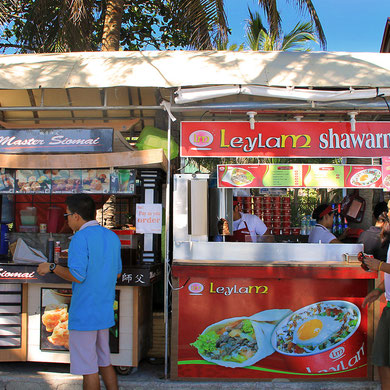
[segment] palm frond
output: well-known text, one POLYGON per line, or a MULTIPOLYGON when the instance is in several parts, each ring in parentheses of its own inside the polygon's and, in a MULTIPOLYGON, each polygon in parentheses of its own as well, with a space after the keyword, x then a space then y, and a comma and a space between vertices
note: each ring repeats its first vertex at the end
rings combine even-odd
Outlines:
POLYGON ((311 21, 314 23, 314 28, 319 40, 321 47, 325 50, 326 50, 327 44, 326 38, 318 15, 316 11, 312 1, 310 0, 288 0, 289 2, 293 1, 298 9, 302 11, 306 10, 309 13, 311 21))
POLYGON ((318 42, 314 34, 314 30, 313 25, 310 21, 306 23, 297 23, 295 27, 288 34, 283 37, 282 45, 280 49, 285 51, 289 50, 306 51, 310 50, 306 45, 309 41, 318 42))

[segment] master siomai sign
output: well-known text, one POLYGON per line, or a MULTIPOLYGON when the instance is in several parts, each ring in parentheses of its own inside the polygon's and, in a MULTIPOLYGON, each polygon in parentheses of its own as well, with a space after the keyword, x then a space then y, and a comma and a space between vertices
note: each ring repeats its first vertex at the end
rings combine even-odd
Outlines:
POLYGON ((16 129, 0 130, 0 153, 16 154, 27 153, 56 153, 105 152, 112 152, 113 138, 113 128, 100 128, 98 129, 16 129))

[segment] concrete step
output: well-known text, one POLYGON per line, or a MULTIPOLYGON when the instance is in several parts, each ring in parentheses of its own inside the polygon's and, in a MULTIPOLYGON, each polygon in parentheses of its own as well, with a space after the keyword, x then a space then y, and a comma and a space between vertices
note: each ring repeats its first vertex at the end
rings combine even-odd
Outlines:
MULTIPOLYGON (((144 361, 128 375, 118 375, 118 382, 121 390, 129 389, 134 390, 191 390, 195 389, 216 390, 222 389, 237 390, 245 389, 250 390, 341 390, 380 390, 380 384, 376 381, 363 381, 301 382, 291 382, 283 380, 249 382, 213 381, 175 381, 164 378, 164 365, 162 359, 157 359, 153 365, 150 361, 144 361)), ((82 388, 82 377, 69 374, 69 365, 65 364, 22 362, 0 363, 0 389, 13 390, 77 390, 82 388)))

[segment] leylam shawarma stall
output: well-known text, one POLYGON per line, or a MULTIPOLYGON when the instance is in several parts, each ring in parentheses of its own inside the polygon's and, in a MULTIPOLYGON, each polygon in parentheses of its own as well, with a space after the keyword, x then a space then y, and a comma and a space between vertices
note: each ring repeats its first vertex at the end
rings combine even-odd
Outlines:
MULTIPOLYGON (((371 225, 372 207, 378 201, 388 200, 389 122, 388 110, 378 117, 366 117, 370 106, 386 108, 386 103, 378 88, 369 99, 346 101, 346 90, 314 90, 241 85, 234 88, 195 88, 179 91, 176 102, 220 97, 225 102, 197 103, 214 114, 211 121, 206 115, 199 120, 181 121, 180 148, 183 169, 173 177, 173 277, 174 281, 171 376, 177 379, 260 380, 315 380, 374 379, 370 359, 371 345, 379 312, 379 303, 374 309, 361 308, 364 297, 374 286, 379 274, 375 272, 365 272, 357 256, 365 247, 358 242, 359 233, 371 225), (320 203, 330 203, 335 211, 332 229, 336 237, 346 237, 339 243, 308 243, 308 236, 313 225, 310 212, 320 203), (254 233, 247 225, 235 227, 235 209, 238 203, 244 214, 257 215, 266 226, 266 233, 254 233), (286 98, 290 101, 232 103, 230 99, 233 94, 286 98), (190 160, 199 170, 186 173, 185 166, 190 160), (234 107, 247 115, 247 120, 240 120, 235 116, 234 107), (224 108, 229 120, 217 118, 224 108), (319 100, 322 108, 320 116, 316 115, 319 100), (291 99, 310 100, 300 104, 291 99), (242 234, 233 233, 238 229, 242 234)), ((318 80, 310 79, 314 86, 325 81, 317 74, 318 80)), ((348 77, 342 81, 354 88, 348 77)), ((324 78, 329 73, 324 64, 324 78)))

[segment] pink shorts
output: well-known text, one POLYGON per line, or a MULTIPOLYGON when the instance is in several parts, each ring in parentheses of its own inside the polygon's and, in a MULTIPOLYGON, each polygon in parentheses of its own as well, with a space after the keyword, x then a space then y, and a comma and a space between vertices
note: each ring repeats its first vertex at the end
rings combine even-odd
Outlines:
POLYGON ((87 375, 97 373, 100 367, 108 367, 111 363, 110 359, 109 338, 109 329, 102 329, 104 330, 90 331, 69 330, 70 369, 70 373, 76 375, 87 375))

